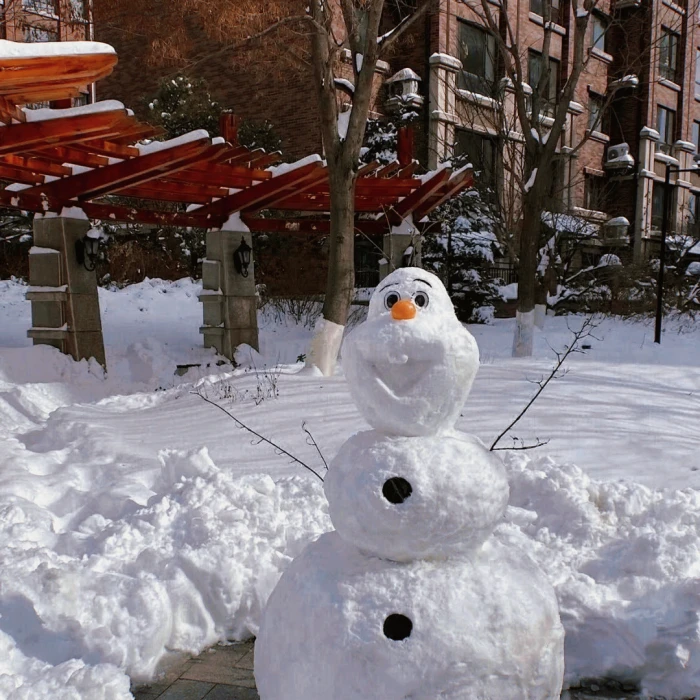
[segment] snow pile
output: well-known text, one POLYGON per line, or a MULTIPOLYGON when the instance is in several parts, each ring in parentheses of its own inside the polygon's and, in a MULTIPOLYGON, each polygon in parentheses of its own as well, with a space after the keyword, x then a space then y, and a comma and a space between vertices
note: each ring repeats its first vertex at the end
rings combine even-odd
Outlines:
POLYGON ((507 521, 498 532, 501 537, 529 552, 544 568, 557 591, 561 615, 566 631, 566 677, 571 682, 583 678, 607 677, 639 683, 644 693, 675 699, 700 694, 700 494, 697 490, 657 491, 629 482, 602 482, 592 480, 574 465, 558 465, 547 456, 532 460, 523 454, 509 453, 506 463, 512 488, 507 521))
POLYGON ((56 474, 25 474, 4 484, 0 504, 0 630, 13 639, 0 638, 8 650, 0 664, 16 683, 32 686, 31 698, 57 697, 126 698, 123 672, 137 680, 150 679, 172 650, 195 653, 220 640, 246 638, 256 633, 260 610, 281 573, 309 540, 330 528, 322 490, 301 476, 275 482, 267 475, 236 476, 215 466, 205 449, 192 452, 164 451, 159 455, 161 470, 137 471, 124 464, 118 477, 110 479, 97 467, 91 483, 89 474, 76 475, 68 464, 56 474), (71 695, 68 688, 77 683, 84 695, 71 695), (143 507, 135 501, 146 493, 152 493, 143 507), (108 681, 116 689, 99 696, 108 681))

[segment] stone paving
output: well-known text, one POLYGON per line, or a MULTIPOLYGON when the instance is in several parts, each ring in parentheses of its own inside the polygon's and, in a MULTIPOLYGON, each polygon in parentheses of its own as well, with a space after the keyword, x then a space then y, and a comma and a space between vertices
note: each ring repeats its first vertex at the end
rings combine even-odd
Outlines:
MULTIPOLYGON (((253 673, 253 659, 254 655, 253 642, 225 645, 218 645, 205 651, 197 657, 186 659, 175 665, 158 681, 149 685, 137 686, 132 689, 136 700, 259 700, 253 673)), ((634 700, 639 698, 632 689, 625 689, 616 684, 603 687, 591 681, 585 689, 565 691, 561 700, 606 700, 621 699, 634 700)))
POLYGON ((131 689, 137 700, 259 700, 253 674, 253 642, 233 645, 218 645, 207 650, 198 656, 184 661, 176 665, 159 681, 149 685, 139 686, 131 689))

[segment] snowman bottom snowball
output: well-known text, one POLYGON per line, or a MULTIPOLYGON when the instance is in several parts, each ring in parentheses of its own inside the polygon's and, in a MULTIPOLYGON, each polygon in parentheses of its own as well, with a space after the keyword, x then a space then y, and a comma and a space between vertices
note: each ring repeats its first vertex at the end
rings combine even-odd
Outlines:
POLYGON ((323 535, 292 562, 269 599, 256 643, 255 676, 261 700, 538 700, 554 700, 560 697, 564 664, 563 633, 554 591, 538 567, 527 557, 491 538, 483 547, 462 557, 439 561, 420 560, 400 563, 364 555, 333 532, 323 535))

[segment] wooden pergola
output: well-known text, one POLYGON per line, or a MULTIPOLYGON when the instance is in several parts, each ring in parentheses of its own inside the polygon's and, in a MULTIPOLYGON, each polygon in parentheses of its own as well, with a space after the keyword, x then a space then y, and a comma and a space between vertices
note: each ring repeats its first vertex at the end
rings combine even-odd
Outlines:
MULTIPOLYGON (((207 228, 220 228, 231 214, 239 213, 252 231, 327 231, 330 202, 327 169, 319 156, 276 167, 280 155, 245 148, 237 144, 236 119, 230 114, 222 115, 222 138, 213 138, 199 130, 177 139, 143 145, 140 141, 160 137, 160 130, 137 120, 131 111, 113 100, 77 108, 27 109, 24 104, 47 102, 65 105, 87 85, 109 74, 118 60, 109 46, 85 41, 83 51, 76 51, 77 44, 65 44, 73 53, 61 52, 62 44, 19 45, 0 40, 0 179, 15 186, 0 191, 0 202, 3 206, 39 213, 52 212, 59 214, 64 208, 79 207, 92 219, 207 228), (180 204, 182 211, 159 210, 158 203, 180 204), (261 210, 274 210, 275 217, 258 218, 261 210), (114 196, 130 198, 128 205, 114 203, 114 196)), ((423 177, 415 177, 416 163, 406 159, 383 166, 375 162, 363 167, 358 175, 355 206, 358 230, 371 234, 384 233, 410 215, 417 222, 446 200, 472 184, 472 170, 453 172, 447 167, 423 177)))
MULTIPOLYGON (((258 344, 254 274, 241 274, 237 250, 252 246, 252 232, 324 234, 330 230, 330 198, 327 167, 320 156, 311 156, 290 164, 281 162, 280 154, 248 149, 238 143, 236 117, 222 114, 221 137, 211 138, 207 131, 195 131, 168 141, 158 141, 162 131, 140 121, 119 102, 109 100, 78 107, 69 106, 82 89, 112 72, 118 58, 111 46, 93 42, 18 44, 0 40, 0 183, 0 206, 35 213, 34 246, 30 252, 30 287, 26 297, 32 301, 32 327, 28 333, 35 343, 50 343, 77 358, 95 357, 104 364, 104 349, 94 268, 86 267, 81 249, 87 249, 91 220, 200 228, 207 230, 207 258, 203 263, 203 341, 231 359, 239 343, 258 344), (52 105, 37 109, 38 102, 52 105)), ((371 236, 388 234, 408 220, 419 222, 443 202, 473 184, 471 168, 453 171, 449 166, 418 176, 409 139, 401 138, 398 160, 385 166, 375 162, 361 167, 355 185, 355 231, 371 236)), ((406 234, 397 234, 385 238, 397 240, 406 234)))

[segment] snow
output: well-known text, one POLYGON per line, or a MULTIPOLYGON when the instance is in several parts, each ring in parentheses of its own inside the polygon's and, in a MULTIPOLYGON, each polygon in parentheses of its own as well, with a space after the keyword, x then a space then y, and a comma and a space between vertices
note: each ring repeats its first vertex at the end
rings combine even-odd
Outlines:
POLYGON ((440 558, 467 553, 479 546, 492 534, 494 527, 502 518, 508 502, 508 486, 501 461, 487 451, 479 440, 462 432, 435 437, 389 438, 374 431, 365 431, 356 434, 346 441, 331 464, 324 483, 331 521, 342 539, 368 553, 397 561, 408 561, 418 558, 440 558), (398 476, 408 482, 411 493, 398 503, 399 494, 387 481, 398 476))
POLYGON ((95 54, 112 54, 116 53, 113 47, 102 42, 84 41, 77 41, 73 42, 67 41, 53 42, 21 43, 5 40, 0 40, 0 59, 32 58, 95 54))
POLYGON ((468 698, 558 698, 561 685, 563 635, 550 585, 528 557, 516 549, 494 541, 462 558, 398 563, 366 555, 343 542, 336 532, 323 535, 294 561, 272 596, 256 643, 255 676, 263 700, 366 700, 370 698, 426 700, 468 698), (400 615, 412 624, 407 637, 404 625, 392 631, 390 617, 400 615), (531 674, 529 684, 513 684, 512 679, 531 674), (532 629, 542 630, 541 636, 532 637, 532 629))
POLYGON ((345 88, 349 93, 354 94, 355 88, 354 84, 348 80, 344 79, 336 78, 334 82, 336 86, 345 88))
POLYGON ((29 251, 30 255, 56 254, 59 252, 57 249, 37 246, 36 246, 32 245, 29 251))
POLYGON ((534 185, 537 174, 538 168, 533 168, 528 179, 523 188, 523 192, 529 192, 534 185))
POLYGON ((355 64, 356 72, 359 74, 362 70, 364 59, 364 55, 360 53, 356 53, 358 54, 355 54, 355 64))
MULTIPOLYGON (((352 433, 369 428, 351 402, 345 378, 340 372, 329 378, 300 374, 297 359, 308 347, 314 323, 268 308, 259 312, 261 355, 242 350, 236 371, 201 346, 200 284, 151 280, 123 289, 99 289, 109 373, 93 362, 76 363, 47 346, 32 346, 25 333, 32 324, 26 286, 17 281, 0 281, 0 686, 0 697, 63 700, 70 697, 128 699, 126 673, 141 677, 163 668, 174 654, 196 652, 214 640, 240 639, 257 630, 262 604, 282 572, 309 541, 332 527, 319 481, 263 445, 252 445, 248 434, 190 392, 197 388, 316 468, 324 468, 300 427, 304 419, 329 461, 352 433), (177 364, 202 364, 182 377, 173 375, 177 364)), ((700 458, 697 447, 700 327, 689 321, 665 320, 661 346, 653 343, 653 322, 603 319, 586 353, 570 356, 567 375, 552 382, 512 433, 523 440, 550 439, 546 447, 506 455, 511 504, 494 536, 535 557, 557 592, 566 638, 566 679, 617 677, 673 699, 700 694, 700 648, 696 632, 700 527, 700 458)), ((562 350, 583 318, 549 317, 544 331, 535 334, 533 358, 510 358, 515 319, 495 319, 493 325, 469 327, 480 348, 481 367, 456 427, 490 443, 533 396, 536 381, 551 371, 554 349, 562 350)))
POLYGON ((407 267, 396 270, 384 279, 370 301, 367 321, 349 334, 343 346, 344 370, 353 399, 366 420, 377 430, 394 435, 418 436, 451 430, 469 391, 478 367, 478 350, 472 336, 457 320, 451 302, 443 285, 435 275, 418 268, 407 267), (399 324, 394 321, 396 310, 392 303, 409 305, 405 309, 417 315, 413 324, 399 324), (419 297, 424 301, 418 309, 419 297))
POLYGON ((221 229, 223 231, 246 232, 250 232, 250 230, 246 224, 242 221, 240 212, 236 212, 231 214, 227 220, 223 225, 221 229))
POLYGON ((124 104, 116 100, 106 100, 82 106, 62 109, 46 108, 33 109, 27 108, 23 109, 28 122, 48 121, 60 118, 81 116, 125 109, 124 104))
POLYGON ((172 139, 161 142, 153 141, 147 144, 136 144, 141 156, 148 154, 172 148, 192 142, 209 138, 209 133, 203 129, 198 129, 172 139))
POLYGON ((340 113, 338 116, 338 124, 337 126, 340 139, 343 140, 346 138, 347 132, 349 125, 350 117, 352 113, 352 108, 340 113))
POLYGON ((291 163, 283 163, 279 165, 268 168, 275 178, 276 177, 304 166, 313 163, 322 163, 323 161, 320 155, 316 154, 313 154, 291 163))

